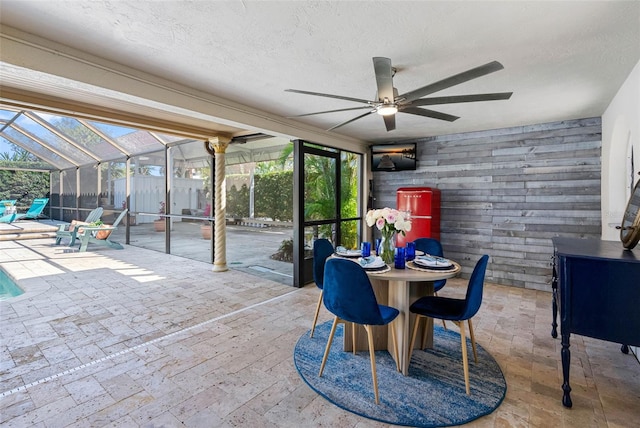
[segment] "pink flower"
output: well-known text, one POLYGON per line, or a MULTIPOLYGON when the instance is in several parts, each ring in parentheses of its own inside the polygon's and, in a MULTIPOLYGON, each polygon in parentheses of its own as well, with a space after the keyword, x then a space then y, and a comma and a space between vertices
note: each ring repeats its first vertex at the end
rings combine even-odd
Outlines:
POLYGON ((367 225, 371 227, 375 224, 378 229, 384 232, 399 232, 403 234, 406 232, 411 230, 411 222, 408 216, 404 212, 386 207, 382 209, 369 210, 366 215, 365 218, 367 225))
POLYGON ((395 223, 397 219, 397 215, 395 211, 389 211, 386 217, 386 219, 387 223, 392 224, 394 224, 395 223))

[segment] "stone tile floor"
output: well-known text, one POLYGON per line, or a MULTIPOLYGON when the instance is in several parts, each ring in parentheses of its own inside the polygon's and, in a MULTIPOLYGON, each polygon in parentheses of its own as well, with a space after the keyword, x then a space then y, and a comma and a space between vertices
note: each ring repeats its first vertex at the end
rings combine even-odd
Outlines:
MULTIPOLYGON (((27 291, 24 295, 0 302, 0 427, 273 427, 381 427, 386 426, 339 409, 314 393, 298 376, 292 361, 292 349, 299 337, 309 329, 319 290, 313 285, 296 289, 238 271, 213 273, 209 264, 128 246, 121 251, 98 247, 82 254, 54 246, 53 239, 0 242, 0 264, 27 291)), ((640 422, 640 365, 633 356, 620 353, 619 345, 573 335, 571 377, 573 409, 562 407, 560 341, 550 337, 551 295, 547 292, 487 284, 482 307, 475 319, 476 340, 496 358, 506 376, 508 389, 504 402, 495 412, 471 423, 469 427, 633 427, 640 422)), ((466 280, 450 280, 441 294, 459 296, 464 292, 466 280)), ((321 310, 321 321, 331 319, 327 311, 321 310)))

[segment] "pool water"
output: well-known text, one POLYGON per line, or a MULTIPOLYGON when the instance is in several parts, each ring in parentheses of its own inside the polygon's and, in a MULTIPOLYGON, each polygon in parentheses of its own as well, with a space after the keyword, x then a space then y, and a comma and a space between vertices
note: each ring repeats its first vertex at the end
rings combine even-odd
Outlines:
POLYGON ((23 294, 24 292, 20 287, 16 285, 8 275, 0 268, 0 300, 4 300, 23 294))

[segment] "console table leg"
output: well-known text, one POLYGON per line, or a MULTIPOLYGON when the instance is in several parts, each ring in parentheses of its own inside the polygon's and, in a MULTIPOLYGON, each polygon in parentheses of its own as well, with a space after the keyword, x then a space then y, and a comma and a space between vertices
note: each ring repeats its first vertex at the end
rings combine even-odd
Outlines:
POLYGON ((552 277, 552 330, 551 335, 553 338, 557 338, 557 318, 558 304, 557 277, 555 265, 555 260, 554 263, 552 277))
POLYGON ((562 334, 562 345, 561 354, 563 374, 563 383, 562 388, 564 393, 563 394, 562 404, 566 407, 571 408, 572 406, 572 401, 570 396, 571 388, 569 384, 570 360, 570 351, 569 349, 570 345, 569 340, 570 334, 562 334))

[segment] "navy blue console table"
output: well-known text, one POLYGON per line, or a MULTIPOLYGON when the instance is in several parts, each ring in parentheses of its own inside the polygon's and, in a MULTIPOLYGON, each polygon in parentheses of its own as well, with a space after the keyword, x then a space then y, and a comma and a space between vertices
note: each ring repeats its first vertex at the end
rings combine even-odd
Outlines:
POLYGON ((553 307, 552 336, 557 338, 557 321, 558 301, 560 306, 561 355, 563 372, 563 397, 562 402, 565 407, 572 407, 569 380, 570 358, 570 334, 572 333, 622 344, 622 352, 628 353, 628 346, 640 346, 640 251, 625 250, 620 242, 591 239, 561 238, 553 238, 554 252, 554 272, 552 285, 553 297, 553 307))

